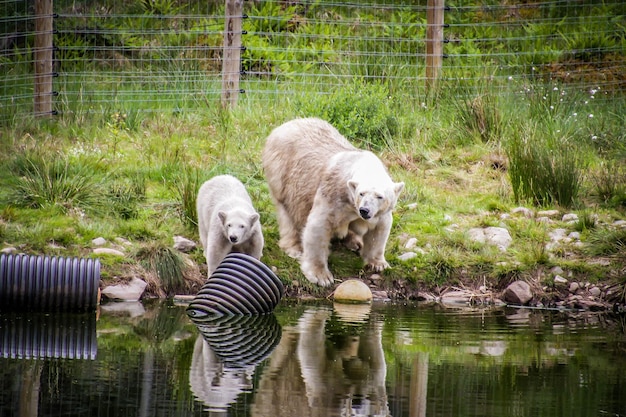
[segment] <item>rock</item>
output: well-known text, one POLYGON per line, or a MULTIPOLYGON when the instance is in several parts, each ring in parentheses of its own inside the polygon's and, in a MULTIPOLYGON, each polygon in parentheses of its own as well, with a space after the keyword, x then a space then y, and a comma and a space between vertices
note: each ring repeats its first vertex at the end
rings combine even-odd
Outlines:
POLYGON ((181 236, 174 236, 173 241, 174 239, 174 243, 173 248, 179 251, 187 253, 192 251, 193 250, 197 247, 196 243, 191 240, 185 238, 181 236))
POLYGON ((413 258, 417 256, 418 255, 414 252, 407 252, 398 256, 398 259, 402 261, 406 261, 413 258))
POLYGON ((514 215, 521 215, 527 218, 533 218, 533 211, 525 207, 517 207, 513 209, 512 208, 511 213, 514 215))
POLYGON ((357 303, 368 303, 372 301, 373 296, 370 288, 362 281, 355 279, 349 279, 339 284, 334 292, 333 297, 336 302, 357 303))
POLYGON ((440 300, 442 304, 452 305, 456 304, 469 305, 472 297, 472 294, 466 291, 448 291, 442 295, 440 300))
POLYGON ((102 246, 106 244, 106 239, 103 238, 103 237, 100 237, 93 239, 91 242, 93 246, 102 246))
POLYGON ((559 211, 557 210, 546 210, 542 211, 539 211, 537 214, 538 217, 544 217, 551 218, 555 217, 559 215, 559 211))
POLYGON ((504 300, 509 303, 521 305, 526 305, 533 297, 533 295, 529 284, 524 281, 519 280, 512 283, 505 289, 504 294, 504 300))
POLYGON ((512 242, 512 239, 507 229, 500 227, 489 227, 485 228, 472 228, 468 230, 469 239, 482 243, 486 243, 495 245, 502 251, 506 251, 512 242))
POLYGON ((578 217, 577 214, 573 213, 569 213, 564 215, 563 214, 562 221, 565 222, 574 222, 578 221, 578 217))
POLYGON ((413 238, 415 237, 411 238, 405 243, 404 247, 409 250, 413 249, 417 244, 417 238, 413 238))
POLYGON ((6 247, 1 250, 0 249, 0 253, 7 254, 12 254, 17 253, 17 249, 13 247, 6 247))
POLYGON ((118 250, 109 248, 97 248, 93 250, 94 255, 95 254, 100 254, 117 256, 124 257, 125 255, 124 253, 118 250))
POLYGON ((599 297, 601 294, 601 289, 596 286, 594 286, 589 289, 589 293, 594 297, 599 297))
POLYGON ((102 290, 102 295, 103 295, 110 299, 126 301, 138 301, 141 297, 147 285, 145 281, 134 277, 130 282, 126 283, 108 286, 102 290))
POLYGON ((506 251, 512 242, 512 238, 509 233, 507 229, 500 227, 487 227, 484 231, 487 241, 491 243, 496 245, 501 251, 506 251))
POLYGON ((560 284, 564 284, 563 285, 568 283, 568 280, 560 275, 556 275, 554 278, 554 283, 558 285, 560 284))
POLYGON ((568 289, 570 293, 575 294, 580 287, 578 283, 576 282, 572 282, 569 287, 569 289, 568 289))

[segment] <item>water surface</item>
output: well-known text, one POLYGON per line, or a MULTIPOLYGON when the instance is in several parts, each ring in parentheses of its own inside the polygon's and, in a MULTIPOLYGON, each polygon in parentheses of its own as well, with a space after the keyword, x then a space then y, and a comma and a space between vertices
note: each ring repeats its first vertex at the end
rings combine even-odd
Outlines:
POLYGON ((296 303, 283 300, 273 314, 262 316, 237 316, 194 322, 185 314, 185 306, 168 303, 113 303, 102 305, 97 313, 83 315, 61 314, 6 314, 0 315, 0 416, 263 416, 274 417, 339 416, 392 416, 396 417, 449 416, 545 416, 626 416, 626 317, 605 314, 505 308, 493 309, 450 308, 439 305, 397 304, 377 304, 365 306, 296 303))

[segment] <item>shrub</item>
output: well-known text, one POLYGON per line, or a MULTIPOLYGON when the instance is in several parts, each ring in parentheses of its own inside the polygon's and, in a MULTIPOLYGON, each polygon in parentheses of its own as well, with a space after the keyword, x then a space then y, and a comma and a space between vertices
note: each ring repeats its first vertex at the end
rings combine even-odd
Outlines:
POLYGON ((314 116, 322 118, 332 124, 345 136, 350 140, 359 142, 366 147, 379 150, 389 145, 389 141, 398 131, 398 120, 391 108, 389 96, 387 88, 380 84, 370 84, 363 82, 357 82, 337 90, 332 94, 310 101, 302 102, 298 105, 300 113, 306 116, 314 116))

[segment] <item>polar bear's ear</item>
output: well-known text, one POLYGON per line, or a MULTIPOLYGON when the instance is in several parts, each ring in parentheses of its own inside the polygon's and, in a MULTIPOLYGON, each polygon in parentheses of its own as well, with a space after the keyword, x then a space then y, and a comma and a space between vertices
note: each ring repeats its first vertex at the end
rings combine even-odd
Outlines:
POLYGON ((405 183, 403 182, 397 182, 399 183, 394 183, 394 191, 396 198, 400 195, 401 191, 404 189, 405 183))
POLYGON ((253 213, 255 214, 251 214, 249 219, 250 225, 251 226, 252 226, 258 221, 260 217, 258 213, 253 213))
POLYGON ((217 213, 218 217, 222 223, 223 224, 227 223, 226 222, 227 217, 227 213, 223 211, 220 211, 217 213))
POLYGON ((355 194, 358 187, 358 182, 357 182, 354 180, 349 180, 347 183, 348 188, 352 194, 353 195, 355 194))

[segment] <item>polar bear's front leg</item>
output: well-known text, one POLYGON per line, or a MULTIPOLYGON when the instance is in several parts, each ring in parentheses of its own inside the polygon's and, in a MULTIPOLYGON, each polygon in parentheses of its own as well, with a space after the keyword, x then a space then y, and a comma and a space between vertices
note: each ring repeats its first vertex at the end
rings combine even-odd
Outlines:
POLYGON ((333 283, 334 278, 328 267, 328 261, 330 241, 332 236, 331 226, 327 217, 328 209, 323 205, 315 205, 309 215, 302 236, 302 255, 300 261, 301 269, 306 278, 311 282, 324 286, 328 286, 333 283))
POLYGON ((389 267, 389 265, 385 259, 385 251, 386 245, 391 229, 393 219, 391 213, 387 213, 379 219, 377 225, 363 236, 363 248, 361 252, 361 256, 365 263, 365 267, 375 272, 379 272, 389 267))

